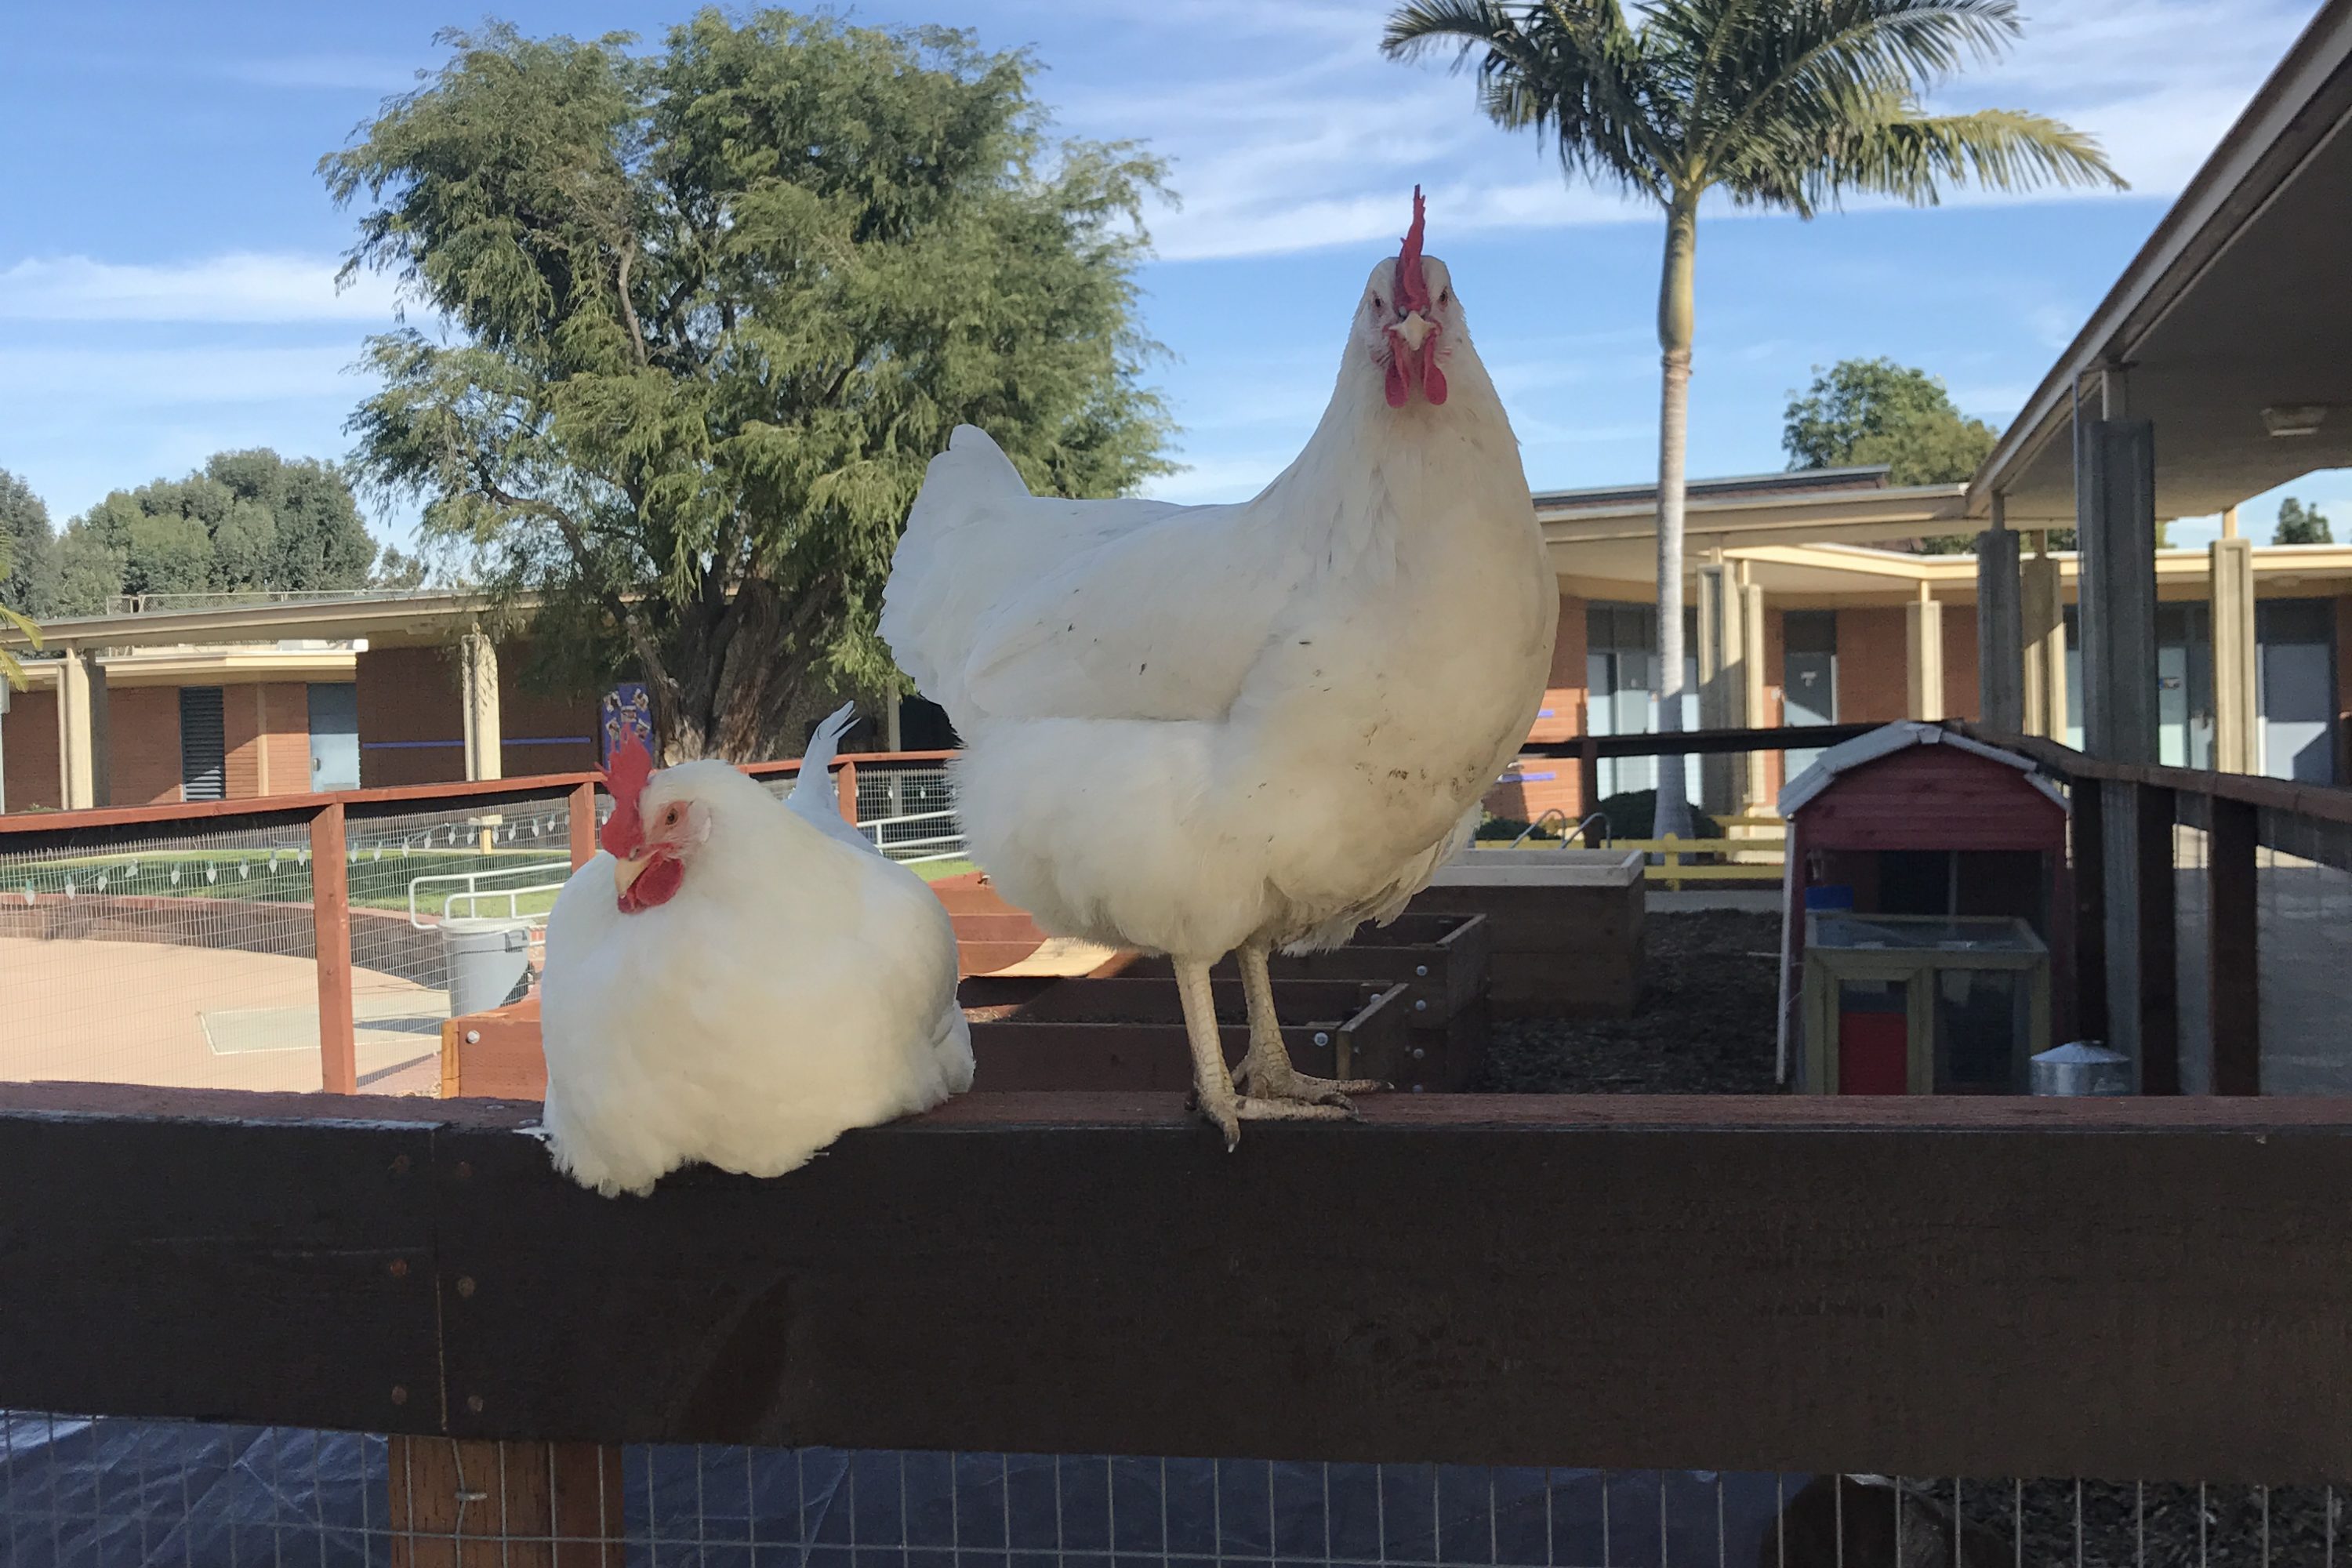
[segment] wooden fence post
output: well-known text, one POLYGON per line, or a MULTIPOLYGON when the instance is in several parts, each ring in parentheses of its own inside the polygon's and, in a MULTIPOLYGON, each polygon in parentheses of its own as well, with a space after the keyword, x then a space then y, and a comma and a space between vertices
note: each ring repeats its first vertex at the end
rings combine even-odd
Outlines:
POLYGON ((464 1440, 394 1436, 388 1439, 388 1527, 394 1568, 620 1568, 624 1561, 622 1448, 579 1442, 464 1440))
POLYGON ((2247 802, 2210 795, 2206 901, 2209 1037, 2211 1058, 2211 1092, 2218 1095, 2260 1095, 2261 1089, 2258 924, 2258 807, 2247 802))
POLYGON ((2179 1049, 2175 878, 2177 796, 2172 789, 2155 785, 2131 785, 2135 834, 2135 879, 2138 1035, 2142 1093, 2176 1095, 2181 1092, 2179 1049))
POLYGON ((845 821, 855 826, 858 821, 858 780, 857 764, 853 761, 841 763, 836 776, 836 791, 840 812, 845 821))
POLYGON ((571 861, 574 871, 585 865, 598 851, 595 802, 596 786, 593 782, 583 782, 570 790, 568 810, 571 861))
POLYGON ((315 963, 319 1005, 319 1033, 322 1089, 329 1093, 355 1094, 357 1088, 344 805, 334 798, 316 811, 310 826, 315 963))
POLYGON ((2106 900, 2103 784, 2095 778, 2074 779, 2069 791, 2074 911, 2074 1008, 2076 1035, 2084 1040, 2104 1041, 2108 1037, 2109 1003, 2106 969, 2105 903, 2106 900))
MULTIPOLYGON (((1598 739, 1588 728, 1580 740, 1579 772, 1580 798, 1580 816, 1589 818, 1599 811, 1600 802, 1598 739)), ((1586 832, 1587 847, 1600 847, 1600 841, 1593 836, 1601 830, 1596 826, 1586 832)))

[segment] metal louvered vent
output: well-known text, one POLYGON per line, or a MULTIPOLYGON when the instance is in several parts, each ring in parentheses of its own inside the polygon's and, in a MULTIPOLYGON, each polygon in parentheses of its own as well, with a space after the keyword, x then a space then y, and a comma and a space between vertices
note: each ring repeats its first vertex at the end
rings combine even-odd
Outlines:
POLYGON ((183 799, 189 801, 215 801, 225 799, 225 739, 222 689, 215 687, 184 687, 180 689, 181 761, 183 799))

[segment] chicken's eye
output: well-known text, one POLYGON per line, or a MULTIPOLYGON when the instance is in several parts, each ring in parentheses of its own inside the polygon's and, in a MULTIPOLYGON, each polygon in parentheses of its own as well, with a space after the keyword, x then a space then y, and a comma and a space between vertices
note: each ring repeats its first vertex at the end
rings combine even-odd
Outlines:
POLYGON ((1375 295, 1371 301, 1371 307, 1376 313, 1385 312, 1387 306, 1385 300, 1375 295))
POLYGON ((676 806, 666 808, 661 821, 665 826, 676 826, 678 816, 678 812, 676 806))

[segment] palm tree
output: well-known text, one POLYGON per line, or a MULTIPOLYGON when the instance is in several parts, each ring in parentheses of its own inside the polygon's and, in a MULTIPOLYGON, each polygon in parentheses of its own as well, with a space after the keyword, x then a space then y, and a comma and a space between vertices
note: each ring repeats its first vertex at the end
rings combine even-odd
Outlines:
MULTIPOLYGON (((2011 110, 1935 115, 1921 109, 1920 96, 1967 63, 1994 58, 2021 31, 2015 0, 1649 0, 1633 26, 1618 0, 1410 0, 1390 16, 1382 47, 1394 59, 1453 44, 1457 70, 1475 63, 1481 107, 1496 123, 1552 137, 1564 173, 1655 201, 1667 218, 1657 324, 1663 368, 1659 450, 1657 585, 1660 728, 1682 729, 1685 470, 1697 224, 1704 196, 1716 190, 1738 205, 1788 211, 1808 219, 1851 191, 1933 205, 1946 185, 1968 182, 2008 191, 2044 184, 2123 186, 2094 139, 2047 117, 2011 110)), ((1689 810, 1679 767, 1661 766, 1655 833, 1689 833, 1689 810)))

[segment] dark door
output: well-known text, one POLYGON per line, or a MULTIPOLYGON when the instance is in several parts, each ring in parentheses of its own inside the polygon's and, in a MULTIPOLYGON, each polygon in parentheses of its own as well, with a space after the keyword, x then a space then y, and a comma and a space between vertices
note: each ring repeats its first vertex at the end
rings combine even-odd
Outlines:
POLYGON ((309 686, 309 722, 312 790, 322 792, 351 790, 360 788, 360 754, 355 684, 350 683, 313 683, 309 686))
POLYGON ((225 798, 225 740, 223 689, 217 687, 183 687, 179 690, 182 789, 184 801, 217 801, 225 798))

